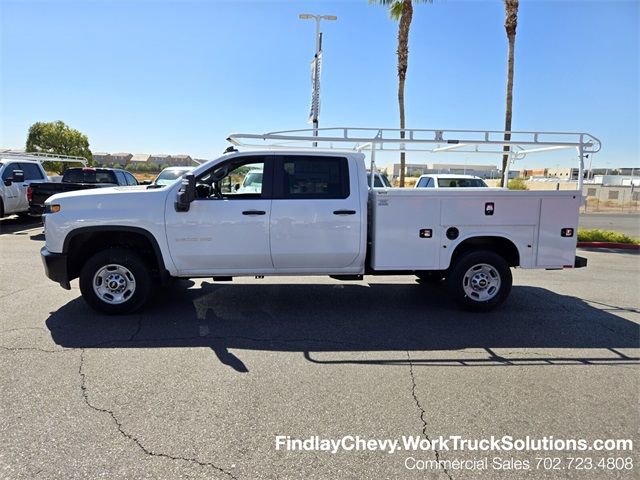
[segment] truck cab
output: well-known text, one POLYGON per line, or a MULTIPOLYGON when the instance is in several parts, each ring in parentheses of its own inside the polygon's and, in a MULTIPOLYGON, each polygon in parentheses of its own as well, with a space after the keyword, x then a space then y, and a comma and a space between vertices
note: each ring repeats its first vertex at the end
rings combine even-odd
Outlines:
POLYGON ((207 168, 194 171, 195 197, 186 211, 177 210, 172 201, 165 204, 166 235, 173 263, 180 275, 234 275, 244 270, 257 275, 320 272, 331 274, 359 272, 365 249, 366 230, 360 227, 366 219, 366 181, 357 174, 364 170, 363 154, 337 155, 330 152, 298 155, 262 154, 233 154, 207 168), (198 224, 197 236, 189 225, 198 224), (256 172, 261 172, 261 182, 256 181, 256 172))

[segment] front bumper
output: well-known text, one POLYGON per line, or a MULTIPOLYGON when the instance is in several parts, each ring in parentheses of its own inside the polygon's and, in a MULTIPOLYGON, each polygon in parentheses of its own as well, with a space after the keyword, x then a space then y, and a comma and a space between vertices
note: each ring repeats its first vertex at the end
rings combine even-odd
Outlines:
POLYGON ((65 289, 70 290, 70 284, 68 275, 67 260, 67 254, 63 253, 55 253, 49 252, 46 246, 41 248, 40 252, 45 271, 45 275, 52 280, 60 284, 65 289))

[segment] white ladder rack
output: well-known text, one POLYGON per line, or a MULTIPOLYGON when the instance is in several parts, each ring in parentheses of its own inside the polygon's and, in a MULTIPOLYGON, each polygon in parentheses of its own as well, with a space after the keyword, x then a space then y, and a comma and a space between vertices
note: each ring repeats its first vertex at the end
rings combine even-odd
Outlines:
POLYGON ((2 149, 0 152, 0 158, 11 158, 36 161, 41 162, 47 161, 58 162, 80 163, 84 166, 86 166, 88 162, 84 157, 56 154, 35 152, 24 152, 8 149, 2 149))
POLYGON ((371 150, 371 172, 375 171, 375 151, 406 151, 440 153, 448 152, 509 155, 508 169, 512 161, 524 158, 528 154, 570 148, 577 148, 579 159, 578 189, 582 190, 585 155, 596 153, 601 149, 601 142, 593 135, 583 132, 514 131, 431 129, 401 129, 358 127, 330 127, 315 130, 306 129, 278 131, 260 134, 240 133, 231 134, 226 140, 235 145, 268 148, 312 148, 346 149, 358 151, 371 150), (342 145, 337 148, 334 144, 342 145), (310 141, 312 146, 307 145, 310 141))

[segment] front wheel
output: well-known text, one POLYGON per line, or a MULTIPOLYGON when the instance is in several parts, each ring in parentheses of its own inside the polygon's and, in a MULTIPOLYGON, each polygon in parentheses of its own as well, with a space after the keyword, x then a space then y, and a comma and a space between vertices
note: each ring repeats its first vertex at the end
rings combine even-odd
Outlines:
POLYGON ((108 314, 122 314, 132 312, 141 307, 149 297, 152 279, 149 268, 142 258, 135 252, 120 248, 114 248, 96 253, 84 265, 80 274, 80 289, 85 300, 92 308, 108 314))
POLYGON ((506 299, 510 292, 512 284, 512 276, 509 266, 504 258, 494 252, 477 250, 468 252, 459 257, 447 278, 447 287, 454 300, 466 309, 476 311, 488 311, 498 306, 506 299))

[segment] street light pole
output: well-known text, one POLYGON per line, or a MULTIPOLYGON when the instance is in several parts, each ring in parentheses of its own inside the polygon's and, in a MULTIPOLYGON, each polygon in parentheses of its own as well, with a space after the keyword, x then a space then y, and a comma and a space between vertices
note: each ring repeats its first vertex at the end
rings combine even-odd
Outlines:
MULTIPOLYGON (((321 20, 336 21, 338 16, 332 15, 299 14, 299 18, 304 20, 311 19, 315 20, 316 24, 315 49, 314 61, 313 86, 311 107, 311 111, 310 115, 313 126, 313 136, 318 137, 318 122, 320 103, 320 80, 322 41, 322 34, 320 30, 320 24, 321 20)), ((313 146, 317 146, 317 142, 313 142, 313 146)))

